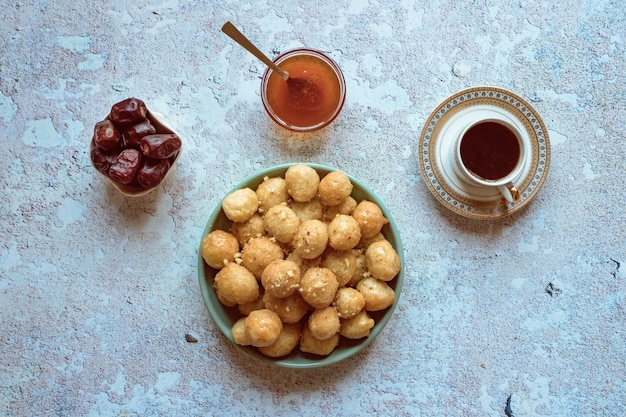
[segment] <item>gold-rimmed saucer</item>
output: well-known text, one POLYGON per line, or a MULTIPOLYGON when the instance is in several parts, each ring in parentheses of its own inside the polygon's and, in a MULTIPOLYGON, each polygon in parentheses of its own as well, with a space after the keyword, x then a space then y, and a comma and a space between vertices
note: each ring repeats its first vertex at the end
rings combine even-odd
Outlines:
POLYGON ((548 172, 550 160, 550 144, 547 130, 543 122, 531 105, 514 93, 495 87, 474 87, 456 93, 439 104, 429 116, 424 126, 419 143, 419 160, 423 176, 428 187, 438 201, 451 210, 466 217, 478 219, 493 219, 507 216, 518 211, 532 200, 543 184, 548 172), (516 180, 521 197, 517 203, 508 203, 495 188, 472 186, 458 177, 452 167, 452 143, 460 128, 470 119, 479 119, 496 113, 516 123, 528 137, 531 147, 531 156, 516 180))

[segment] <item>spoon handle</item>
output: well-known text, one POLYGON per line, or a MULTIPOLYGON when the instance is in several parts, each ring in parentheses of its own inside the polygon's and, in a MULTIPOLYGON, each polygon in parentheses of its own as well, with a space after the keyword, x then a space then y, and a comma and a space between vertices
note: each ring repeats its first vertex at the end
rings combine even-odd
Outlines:
POLYGON ((265 55, 251 42, 230 22, 226 22, 222 27, 222 31, 264 63, 269 67, 276 72, 286 81, 290 77, 287 73, 281 69, 265 55))

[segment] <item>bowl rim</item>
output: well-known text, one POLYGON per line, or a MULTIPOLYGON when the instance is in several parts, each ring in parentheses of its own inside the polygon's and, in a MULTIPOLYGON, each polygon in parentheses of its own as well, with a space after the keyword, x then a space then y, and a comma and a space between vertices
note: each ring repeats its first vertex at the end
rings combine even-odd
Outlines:
POLYGON ((355 355, 365 349, 382 331, 392 316, 399 302, 404 282, 405 266, 403 245, 398 227, 385 204, 372 190, 359 180, 346 172, 329 166, 306 162, 297 162, 278 165, 266 168, 249 175, 232 188, 229 193, 241 188, 255 184, 253 190, 267 176, 283 175, 290 166, 298 164, 305 164, 315 169, 321 176, 333 171, 340 171, 345 173, 354 185, 353 193, 362 193, 371 196, 372 200, 378 204, 389 223, 383 227, 383 233, 397 252, 401 262, 401 268, 396 277, 389 282, 395 292, 395 301, 391 306, 380 312, 370 312, 379 317, 367 338, 355 340, 349 340, 342 337, 341 348, 337 349, 327 356, 319 356, 303 357, 303 353, 298 350, 285 357, 277 358, 268 357, 260 353, 256 348, 248 346, 241 346, 235 343, 230 331, 232 323, 227 326, 223 317, 227 308, 218 301, 212 286, 212 277, 206 276, 205 269, 210 269, 203 260, 201 250, 202 240, 214 228, 220 214, 224 217, 220 202, 213 211, 204 227, 198 248, 198 280, 204 303, 213 321, 227 339, 241 351, 263 362, 286 368, 299 369, 311 369, 335 364, 355 355), (388 238, 393 236, 393 241, 388 238))

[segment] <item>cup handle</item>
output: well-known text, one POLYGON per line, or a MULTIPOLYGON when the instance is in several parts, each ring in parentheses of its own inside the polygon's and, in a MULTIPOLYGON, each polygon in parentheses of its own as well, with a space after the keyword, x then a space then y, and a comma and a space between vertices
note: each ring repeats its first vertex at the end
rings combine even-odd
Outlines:
POLYGON ((516 186, 511 183, 507 183, 509 184, 499 186, 497 187, 499 191, 508 202, 513 204, 518 202, 520 198, 520 194, 516 186))

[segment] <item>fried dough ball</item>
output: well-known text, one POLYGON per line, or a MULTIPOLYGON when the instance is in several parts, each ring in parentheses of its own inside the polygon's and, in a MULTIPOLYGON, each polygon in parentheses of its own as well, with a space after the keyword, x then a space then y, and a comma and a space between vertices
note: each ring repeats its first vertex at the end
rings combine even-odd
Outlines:
POLYGON ((366 262, 366 258, 364 253, 357 253, 356 257, 355 268, 355 272, 353 276, 350 280, 346 285, 350 287, 356 287, 359 282, 366 277, 369 276, 369 272, 367 270, 366 262))
POLYGON ((361 232, 359 224, 352 216, 342 214, 339 214, 328 224, 329 245, 336 250, 346 250, 354 248, 359 242, 361 238, 361 232))
POLYGON ((263 300, 266 308, 270 309, 278 314, 284 324, 299 322, 311 309, 311 306, 304 300, 298 291, 289 296, 284 298, 277 298, 268 293, 264 293, 263 300))
POLYGON ((374 326, 375 322, 363 308, 357 315, 350 319, 341 320, 340 334, 349 339, 360 339, 369 336, 371 330, 374 326))
POLYGON ((258 201, 257 194, 249 188, 242 188, 234 191, 225 197, 222 202, 222 208, 227 218, 235 222, 244 222, 250 218, 253 214, 257 212, 258 206, 258 201))
POLYGON ((308 326, 304 326, 304 327, 300 341, 300 350, 303 352, 322 356, 326 356, 333 352, 339 343, 340 336, 338 332, 328 339, 324 340, 316 339, 312 334, 308 326))
POLYGON ((331 306, 316 310, 309 315, 308 324, 309 329, 314 337, 319 340, 325 340, 330 338, 339 332, 340 328, 340 322, 338 313, 335 307, 331 306))
POLYGON ((360 241, 357 245, 356 248, 361 249, 366 249, 373 243, 385 239, 385 237, 382 233, 381 231, 373 236, 369 237, 362 237, 360 241))
POLYGON ((300 225, 293 239, 293 246, 295 251, 304 259, 314 259, 321 255, 327 247, 329 237, 327 225, 319 220, 307 220, 300 225))
POLYGON ((282 203, 286 203, 289 199, 289 195, 287 191, 287 185, 285 179, 280 177, 275 177, 271 178, 265 178, 263 182, 257 186, 256 192, 259 204, 258 209, 260 213, 265 213, 272 207, 282 203))
POLYGON ((269 264, 262 273, 261 280, 263 286, 266 292, 277 298, 284 298, 294 293, 298 289, 300 280, 300 267, 294 262, 290 260, 276 260, 269 264))
POLYGON ((220 269, 230 262, 234 262, 235 256, 239 251, 239 243, 235 236, 230 233, 220 230, 214 230, 206 235, 203 239, 201 245, 201 252, 204 260, 211 268, 220 269))
POLYGON ((301 336, 301 325, 297 322, 292 324, 287 324, 283 325, 283 330, 276 341, 272 345, 264 347, 259 347, 258 350, 265 355, 274 358, 282 357, 290 354, 299 343, 301 336))
POLYGON ((331 221, 336 215, 340 214, 351 215, 357 205, 356 200, 350 196, 349 196, 339 204, 334 206, 325 206, 323 212, 322 219, 326 221, 331 221))
POLYGON ((397 275, 401 268, 400 259, 397 253, 388 240, 382 240, 373 243, 368 247, 365 253, 366 266, 371 275, 376 278, 383 281, 390 281, 397 275))
POLYGON ((234 324, 231 329, 231 334, 235 343, 241 346, 247 346, 252 344, 245 332, 245 317, 240 317, 234 324))
POLYGON ((351 194, 353 189, 353 185, 347 175, 340 171, 332 171, 323 177, 319 184, 319 195, 322 202, 325 206, 335 206, 339 204, 351 194))
POLYGON ((378 311, 386 309, 394 303, 395 299, 395 291, 385 282, 372 277, 367 277, 359 282, 356 288, 363 296, 365 300, 365 311, 378 311))
POLYGON ((380 232, 383 226, 389 223, 388 219, 385 218, 379 206, 375 203, 367 200, 363 200, 357 205, 352 214, 359 224, 362 236, 367 238, 375 235, 380 232))
POLYGON ((338 282, 336 276, 330 269, 321 267, 314 267, 308 269, 301 278, 299 292, 304 300, 315 309, 320 309, 329 306, 333 300, 338 289, 338 282))
POLYGON ((354 288, 348 287, 343 287, 338 290, 333 304, 337 311, 338 317, 341 319, 350 319, 354 317, 364 308, 366 303, 364 295, 361 292, 354 288))
POLYGON ((254 213, 246 222, 233 222, 231 228, 231 232, 238 240, 240 247, 243 247, 251 238, 264 236, 266 233, 264 226, 263 219, 258 213, 254 213))
POLYGON ((356 271, 356 256, 355 252, 351 250, 343 251, 338 251, 331 249, 326 251, 321 266, 331 269, 335 274, 338 281, 338 285, 340 288, 348 284, 353 277, 356 271))
MULTIPOLYGON (((245 316, 249 315, 252 311, 265 308, 265 305, 263 301, 263 297, 262 294, 255 300, 247 303, 238 304, 237 307, 241 315, 245 316)), ((262 288, 260 288, 261 292, 262 292, 262 288)))
POLYGON ((286 182, 289 195, 296 201, 301 202, 307 202, 312 200, 318 193, 318 189, 320 181, 319 174, 310 166, 303 164, 296 164, 289 167, 285 173, 284 177, 286 182))
POLYGON ((221 298, 235 304, 244 304, 255 300, 260 297, 260 291, 256 277, 246 268, 236 263, 229 263, 217 273, 214 278, 214 286, 217 293, 221 298))
POLYGON ((263 236, 264 237, 251 238, 244 247, 241 254, 243 265, 247 268, 260 280, 263 271, 267 265, 276 260, 280 260, 284 258, 283 251, 279 244, 271 240, 270 238, 263 236))
POLYGON ((322 219, 323 212, 324 210, 324 206, 318 198, 314 198, 313 200, 306 202, 299 202, 292 200, 289 201, 288 205, 298 216, 302 222, 314 219, 318 220, 322 219))
POLYGON ((258 347, 264 347, 272 345, 279 337, 284 328, 281 320, 277 313, 268 309, 254 310, 245 319, 244 324, 245 334, 249 340, 251 345, 258 347))
POLYGON ((281 203, 270 208, 263 217, 263 222, 265 230, 279 242, 284 243, 291 243, 300 225, 300 220, 296 213, 285 204, 281 203))

